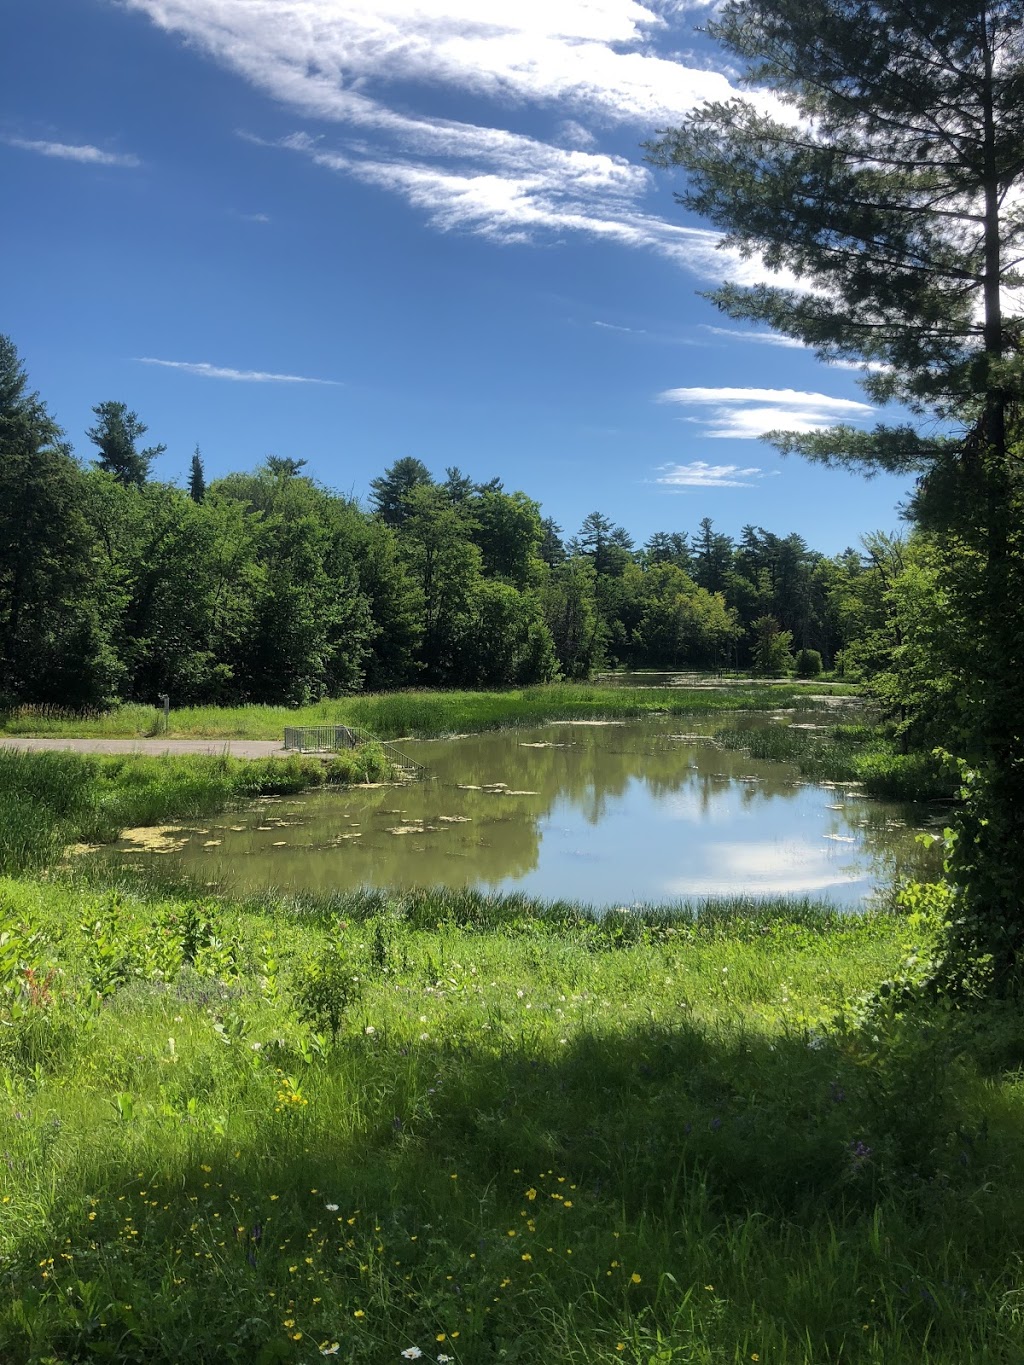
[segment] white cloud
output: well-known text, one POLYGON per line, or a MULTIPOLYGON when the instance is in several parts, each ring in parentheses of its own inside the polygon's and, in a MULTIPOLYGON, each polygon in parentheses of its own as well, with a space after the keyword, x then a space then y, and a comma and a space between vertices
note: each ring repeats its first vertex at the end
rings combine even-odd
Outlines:
POLYGON ((277 373, 257 371, 245 371, 227 367, 215 366, 207 362, 184 362, 148 357, 139 357, 138 362, 177 370, 201 377, 241 382, 262 383, 307 384, 334 386, 339 385, 340 381, 277 373))
POLYGON ((775 332, 764 332, 718 327, 706 324, 700 324, 703 331, 736 341, 770 345, 785 348, 807 350, 805 344, 798 339, 775 332))
POLYGON ((723 74, 656 55, 651 42, 679 7, 635 0, 487 0, 352 0, 124 0, 166 30, 183 35, 275 97, 322 117, 334 114, 347 118, 352 88, 363 82, 412 82, 444 86, 487 98, 557 105, 564 115, 569 108, 606 120, 638 122, 650 127, 680 115, 707 98, 727 98, 733 92, 723 74))
POLYGON ((580 234, 626 246, 653 251, 703 276, 753 283, 768 277, 760 263, 720 248, 721 237, 711 231, 672 224, 639 209, 638 202, 647 188, 648 172, 616 156, 561 149, 523 136, 479 128, 472 131, 477 141, 485 134, 493 149, 480 167, 465 171, 408 159, 369 159, 324 148, 321 141, 301 132, 283 139, 280 145, 308 156, 315 164, 398 193, 442 230, 466 230, 502 242, 525 242, 542 235, 580 234))
POLYGON ((784 389, 726 387, 712 388, 671 388, 658 395, 660 401, 698 409, 710 409, 709 414, 686 419, 702 424, 705 435, 712 438, 755 439, 773 428, 806 433, 840 422, 864 420, 874 412, 873 406, 856 400, 832 397, 821 393, 784 389))
POLYGON ((85 164, 131 168, 140 166, 140 160, 135 154, 107 152, 88 144, 69 144, 53 141, 26 139, 10 136, 2 139, 6 144, 19 149, 36 153, 48 157, 73 161, 85 164))
POLYGON ((621 325, 614 324, 599 320, 594 320, 593 325, 599 328, 623 333, 639 335, 648 335, 646 329, 639 329, 621 325))
POLYGON ((166 30, 181 36, 293 112, 342 126, 345 141, 332 148, 302 132, 277 142, 323 167, 400 195, 438 229, 467 231, 509 243, 579 234, 657 253, 706 277, 752 282, 768 277, 760 263, 717 251, 718 234, 676 225, 644 210, 656 182, 646 167, 596 149, 599 134, 612 125, 631 125, 638 141, 708 99, 736 94, 723 73, 657 54, 657 39, 689 4, 671 0, 432 0, 123 0, 166 30), (413 109, 418 87, 427 85, 488 101, 490 125, 419 115, 413 109), (511 127, 525 105, 552 122, 551 142, 526 136, 511 127))
POLYGON ((669 464, 659 467, 660 475, 654 482, 669 488, 695 487, 704 488, 732 488, 753 486, 750 480, 764 477, 764 472, 758 467, 742 467, 735 465, 712 465, 698 459, 687 464, 669 464))

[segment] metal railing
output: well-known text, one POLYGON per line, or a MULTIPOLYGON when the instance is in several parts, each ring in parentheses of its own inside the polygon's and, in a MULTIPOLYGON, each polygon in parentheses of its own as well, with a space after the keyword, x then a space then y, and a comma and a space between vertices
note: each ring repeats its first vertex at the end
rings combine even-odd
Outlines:
POLYGON ((350 727, 339 725, 331 726, 301 727, 286 727, 284 733, 284 749, 302 752, 334 752, 344 749, 353 749, 362 741, 357 732, 350 727))
POLYGON ((362 729, 341 725, 307 727, 286 727, 284 733, 284 749, 305 753, 326 753, 357 748, 368 741, 378 743, 396 767, 405 771, 418 778, 428 776, 426 766, 414 759, 391 742, 379 740, 376 736, 362 729))

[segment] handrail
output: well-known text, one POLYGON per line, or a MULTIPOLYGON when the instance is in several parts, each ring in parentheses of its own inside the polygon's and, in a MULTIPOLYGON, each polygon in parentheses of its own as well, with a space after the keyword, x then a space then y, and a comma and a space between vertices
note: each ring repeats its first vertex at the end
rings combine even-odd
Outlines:
POLYGON ((393 742, 381 740, 370 732, 356 727, 341 725, 304 727, 284 727, 284 749, 302 752, 330 752, 345 749, 353 749, 364 743, 371 742, 378 743, 392 759, 397 761, 397 766, 409 768, 418 776, 426 773, 425 765, 398 748, 393 742))

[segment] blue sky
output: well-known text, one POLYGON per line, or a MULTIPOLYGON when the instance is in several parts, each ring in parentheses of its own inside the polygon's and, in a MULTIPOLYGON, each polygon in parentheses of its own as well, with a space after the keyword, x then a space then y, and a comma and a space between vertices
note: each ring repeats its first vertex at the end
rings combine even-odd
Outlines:
POLYGON ((893 529, 908 483, 882 475, 873 481, 780 458, 756 438, 764 429, 876 420, 853 372, 820 364, 809 352, 729 321, 698 295, 723 278, 756 278, 759 267, 717 250, 715 235, 672 202, 680 177, 644 166, 639 143, 705 99, 731 91, 722 58, 695 30, 708 8, 679 0, 31 0, 8 15, 0 85, 0 167, 8 204, 0 328, 14 339, 38 388, 84 458, 93 404, 125 400, 168 447, 155 475, 183 481, 198 442, 210 477, 256 465, 267 453, 306 459, 315 478, 364 499, 370 480, 397 457, 416 455, 441 477, 447 465, 527 491, 571 534, 594 508, 626 526, 640 543, 655 530, 693 530, 704 515, 730 535, 750 521, 833 554, 870 529, 893 529))

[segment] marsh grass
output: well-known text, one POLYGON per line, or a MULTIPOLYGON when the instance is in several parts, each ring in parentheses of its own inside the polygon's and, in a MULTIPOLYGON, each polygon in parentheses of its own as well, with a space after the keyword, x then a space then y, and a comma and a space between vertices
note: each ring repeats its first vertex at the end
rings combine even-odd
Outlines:
MULTIPOLYGON (((796 685, 770 686, 739 682, 714 688, 628 688, 579 684, 558 684, 500 692, 466 691, 411 691, 356 695, 300 708, 261 706, 180 708, 171 711, 168 735, 180 738, 282 739, 284 727, 347 724, 362 727, 387 740, 410 734, 425 737, 519 725, 533 725, 556 719, 636 718, 655 713, 679 714, 808 705, 807 690, 796 685)), ((163 734, 163 713, 154 707, 127 704, 105 713, 71 714, 52 708, 23 708, 0 715, 0 733, 26 736, 145 737, 163 734)), ((852 694, 855 689, 833 686, 815 688, 823 693, 852 694)))
POLYGON ((390 776, 391 766, 378 745, 367 745, 325 763, 315 758, 293 756, 285 759, 237 760, 229 757, 116 755, 108 756, 0 750, 0 874, 41 868, 52 862, 67 844, 111 841, 123 828, 206 816, 231 804, 265 794, 289 794, 326 783, 343 783, 381 779, 390 776))
POLYGON ((1 915, 19 964, 0 975, 0 1050, 7 1095, 0 1112, 0 1358, 7 1362, 314 1362, 326 1351, 356 1365, 395 1361, 414 1346, 429 1360, 702 1365, 758 1360, 776 1365, 989 1365, 1023 1358, 1017 1231, 1024 1206, 1020 1019, 991 1015, 961 1032, 954 1019, 874 1014, 867 1027, 836 1016, 893 969, 908 947, 906 920, 739 904, 674 920, 652 913, 589 918, 582 908, 461 894, 203 902, 9 881, 0 884, 1 915), (303 1023, 303 972, 327 950, 347 966, 337 1041, 303 1023))
POLYGON ((873 726, 841 724, 818 730, 799 729, 784 723, 752 729, 724 728, 716 732, 715 740, 727 749, 743 749, 757 759, 794 763, 808 780, 823 782, 857 782, 868 796, 895 801, 953 800, 959 782, 929 753, 900 754, 881 730, 873 726))

